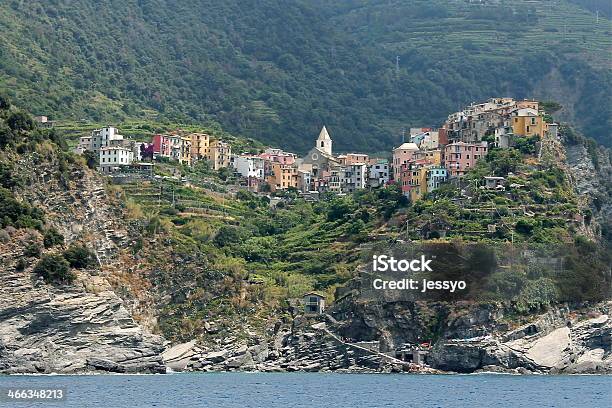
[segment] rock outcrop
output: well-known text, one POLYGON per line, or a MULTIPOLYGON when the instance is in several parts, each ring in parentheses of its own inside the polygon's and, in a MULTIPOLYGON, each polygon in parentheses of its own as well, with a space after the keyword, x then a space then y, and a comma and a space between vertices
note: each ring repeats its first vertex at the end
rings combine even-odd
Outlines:
MULTIPOLYGON (((127 373, 158 373, 166 372, 160 354, 162 350, 162 338, 147 333, 133 320, 120 299, 109 287, 99 286, 100 291, 95 293, 87 291, 82 283, 69 288, 57 288, 43 283, 26 272, 10 271, 5 268, 0 276, 0 297, 4 300, 0 306, 0 373, 67 373, 97 371, 105 371, 127 373)), ((85 281, 89 277, 80 277, 85 281)))

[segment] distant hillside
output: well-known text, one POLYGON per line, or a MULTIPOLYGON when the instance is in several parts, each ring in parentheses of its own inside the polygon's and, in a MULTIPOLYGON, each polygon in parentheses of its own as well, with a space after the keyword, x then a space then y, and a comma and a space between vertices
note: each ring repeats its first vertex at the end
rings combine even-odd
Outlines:
POLYGON ((0 4, 0 90, 35 112, 61 119, 117 122, 126 118, 151 118, 187 122, 218 122, 229 132, 255 137, 268 143, 304 152, 323 123, 328 126, 339 150, 380 151, 398 143, 402 127, 439 124, 449 112, 472 101, 499 95, 557 100, 565 107, 559 117, 569 120, 603 144, 610 145, 610 21, 603 12, 597 24, 589 1, 485 1, 484 5, 462 0, 369 1, 359 0, 302 0, 287 2, 276 0, 243 0, 179 2, 175 0, 78 1, 60 0, 7 1, 0 4))

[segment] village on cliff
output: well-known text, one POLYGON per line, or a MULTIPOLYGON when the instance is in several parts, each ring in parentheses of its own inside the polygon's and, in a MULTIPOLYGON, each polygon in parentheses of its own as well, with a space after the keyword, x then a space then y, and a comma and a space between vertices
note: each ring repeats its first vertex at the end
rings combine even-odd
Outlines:
MULTIPOLYGON (((493 98, 483 103, 471 104, 463 110, 451 114, 440 128, 411 128, 409 136, 386 157, 371 157, 367 154, 353 152, 335 155, 332 148, 334 142, 324 125, 313 147, 304 157, 276 148, 268 148, 258 154, 234 154, 229 143, 204 133, 193 133, 179 130, 166 134, 155 134, 149 144, 122 137, 116 128, 110 126, 93 131, 91 135, 82 137, 75 149, 77 153, 92 152, 99 161, 99 171, 105 174, 115 175, 130 171, 141 171, 150 174, 155 162, 160 160, 173 161, 190 166, 204 159, 212 170, 231 169, 241 180, 242 184, 252 192, 275 193, 294 189, 308 199, 316 199, 320 193, 329 192, 343 194, 362 189, 394 184, 399 185, 403 194, 411 201, 419 200, 424 194, 434 191, 444 183, 459 179, 481 159, 486 156, 489 148, 508 148, 514 146, 518 138, 536 138, 536 142, 545 137, 557 137, 558 125, 549 121, 538 101, 507 98, 493 98)), ((504 178, 491 175, 483 180, 483 188, 503 188, 504 178)))

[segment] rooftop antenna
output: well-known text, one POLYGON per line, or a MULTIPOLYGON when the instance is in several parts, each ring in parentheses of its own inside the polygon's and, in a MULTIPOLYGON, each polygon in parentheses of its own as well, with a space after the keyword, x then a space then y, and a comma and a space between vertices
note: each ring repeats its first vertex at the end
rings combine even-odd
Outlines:
POLYGON ((406 127, 402 128, 402 145, 405 141, 405 138, 406 128, 404 128, 406 127))

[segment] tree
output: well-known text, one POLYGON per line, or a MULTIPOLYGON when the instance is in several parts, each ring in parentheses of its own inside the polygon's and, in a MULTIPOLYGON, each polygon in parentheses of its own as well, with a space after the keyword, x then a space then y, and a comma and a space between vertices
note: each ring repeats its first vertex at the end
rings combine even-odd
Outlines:
POLYGON ((491 149, 486 157, 486 161, 490 164, 491 168, 495 175, 500 176, 505 176, 511 172, 516 172, 518 165, 523 161, 520 152, 515 149, 491 149))
POLYGON ((9 99, 5 95, 1 95, 0 93, 0 111, 3 110, 7 110, 9 109, 11 105, 9 99))
POLYGON ((98 155, 95 154, 95 152, 89 150, 85 150, 87 151, 84 151, 83 156, 85 158, 87 166, 91 169, 96 169, 99 165, 99 159, 98 155))
POLYGON ((35 125, 30 115, 23 111, 19 110, 11 113, 8 117, 6 121, 8 125, 13 131, 18 132, 30 131, 34 129, 35 125))
POLYGON ((246 231, 238 227, 227 225, 223 225, 219 230, 215 236, 213 240, 214 244, 219 247, 223 247, 240 242, 248 238, 246 231))

